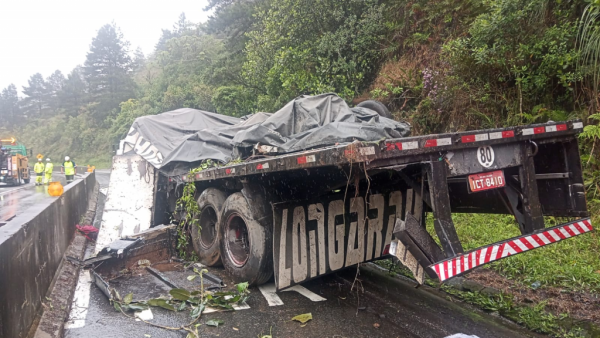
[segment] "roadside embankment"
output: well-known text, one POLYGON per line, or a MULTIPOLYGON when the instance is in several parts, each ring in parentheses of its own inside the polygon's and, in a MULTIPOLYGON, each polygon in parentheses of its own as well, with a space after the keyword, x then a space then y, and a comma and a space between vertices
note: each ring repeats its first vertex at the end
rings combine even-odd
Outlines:
POLYGON ((90 173, 66 186, 62 196, 41 201, 15 217, 0 229, 0 291, 0 337, 24 337, 41 309, 43 301, 61 263, 64 253, 75 235, 75 226, 88 209, 88 202, 93 194, 96 181, 94 173, 90 173))

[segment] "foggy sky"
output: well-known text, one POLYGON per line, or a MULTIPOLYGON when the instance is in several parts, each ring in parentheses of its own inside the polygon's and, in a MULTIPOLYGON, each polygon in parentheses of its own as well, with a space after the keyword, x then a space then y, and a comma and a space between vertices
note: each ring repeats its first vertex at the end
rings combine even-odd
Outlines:
POLYGON ((76 66, 84 63, 89 47, 99 28, 114 21, 121 30, 125 39, 131 43, 131 51, 140 46, 146 56, 151 53, 161 34, 161 29, 171 29, 181 13, 185 13, 188 20, 196 23, 206 21, 209 14, 201 10, 206 6, 207 0, 147 0, 143 1, 137 0, 32 0, 26 1, 2 0, 0 4, 0 90, 14 82, 20 92, 31 75, 40 72, 45 78, 59 68, 65 76, 76 66))

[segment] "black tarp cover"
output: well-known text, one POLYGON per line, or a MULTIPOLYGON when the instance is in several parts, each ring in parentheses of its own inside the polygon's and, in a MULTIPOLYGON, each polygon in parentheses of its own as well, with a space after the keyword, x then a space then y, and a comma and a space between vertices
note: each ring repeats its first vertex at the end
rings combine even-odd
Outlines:
POLYGON ((364 108, 350 108, 343 99, 334 94, 324 94, 316 96, 299 96, 274 114, 262 113, 254 114, 242 119, 194 109, 184 108, 156 115, 144 116, 136 119, 124 141, 124 152, 135 151, 155 167, 168 174, 181 174, 196 166, 203 160, 210 159, 226 164, 239 154, 247 154, 248 150, 258 144, 275 147, 270 150, 276 154, 289 153, 313 148, 359 141, 377 141, 383 139, 407 137, 410 133, 410 125, 382 117, 372 110, 364 108))

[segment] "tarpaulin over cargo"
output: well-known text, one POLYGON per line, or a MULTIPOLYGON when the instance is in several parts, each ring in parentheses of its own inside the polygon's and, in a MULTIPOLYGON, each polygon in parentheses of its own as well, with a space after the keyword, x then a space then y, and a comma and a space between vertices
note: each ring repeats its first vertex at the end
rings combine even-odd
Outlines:
POLYGON ((387 138, 397 138, 409 136, 410 128, 408 124, 381 117, 374 111, 364 108, 349 108, 343 99, 334 94, 323 94, 316 96, 302 96, 290 102, 274 114, 258 113, 241 119, 204 111, 184 108, 156 115, 139 117, 135 120, 124 142, 123 149, 124 153, 134 151, 154 166, 167 174, 181 174, 198 165, 203 160, 210 159, 225 163, 249 153, 257 144, 274 147, 269 152, 276 154, 288 153, 318 147, 351 142, 356 141, 375 141, 387 138))
POLYGON ((238 132, 233 139, 234 145, 238 147, 251 147, 258 143, 271 146, 277 147, 277 153, 288 153, 340 143, 349 143, 355 141, 377 141, 383 139, 407 137, 410 133, 410 125, 379 116, 375 111, 364 108, 350 108, 343 99, 334 94, 324 94, 316 96, 301 96, 290 102, 263 122, 238 132))

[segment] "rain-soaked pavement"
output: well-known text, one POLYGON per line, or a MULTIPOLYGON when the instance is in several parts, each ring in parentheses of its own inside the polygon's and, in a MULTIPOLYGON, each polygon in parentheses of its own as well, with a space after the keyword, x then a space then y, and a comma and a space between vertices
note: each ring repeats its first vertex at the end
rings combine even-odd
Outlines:
MULTIPOLYGON (((30 208, 40 202, 52 198, 48 193, 48 185, 36 186, 33 181, 36 177, 32 177, 32 182, 19 186, 9 186, 2 184, 0 186, 0 226, 4 223, 9 221, 19 214, 30 208)), ((65 182, 65 178, 64 174, 56 173, 52 176, 54 180, 59 180, 64 186, 65 182)))
MULTIPOLYGON (((294 291, 277 293, 281 305, 272 307, 258 288, 252 286, 250 297, 247 302, 249 309, 203 314, 199 322, 200 337, 262 337, 267 334, 277 338, 290 337, 305 337, 356 338, 377 337, 440 338, 454 336, 468 338, 540 337, 512 323, 480 311, 451 298, 443 292, 427 287, 416 288, 412 281, 389 276, 377 267, 369 265, 356 280, 356 268, 350 268, 340 273, 322 277, 302 284, 313 298, 322 296, 325 300, 315 301, 294 291), (313 319, 305 325, 290 320, 293 316, 311 312, 313 319), (206 322, 212 319, 224 320, 224 324, 219 328, 207 326, 206 322)), ((187 337, 187 332, 161 329, 127 317, 116 311, 101 291, 87 277, 80 280, 73 304, 78 320, 67 325, 64 338, 171 337, 187 337)), ((116 280, 114 285, 118 288, 135 288, 134 299, 146 299, 141 293, 143 289, 166 294, 169 288, 156 278, 147 274, 140 273, 132 276, 130 280, 116 280)), ((180 326, 190 322, 189 311, 175 312, 152 307, 153 323, 165 326, 180 326)), ((101 189, 108 184, 109 171, 96 172, 101 189)), ((220 277, 231 287, 223 268, 209 268, 210 272, 220 277)), ((187 283, 185 276, 192 273, 185 269, 183 277, 168 277, 176 283, 187 283)))
MULTIPOLYGON (((303 284, 305 288, 327 300, 315 302, 297 292, 279 292, 278 296, 283 304, 279 306, 270 306, 258 288, 251 288, 251 295, 247 302, 250 308, 236 311, 203 314, 199 322, 200 337, 262 337, 270 334, 274 337, 305 337, 356 338, 379 337, 442 338, 460 333, 459 337, 472 338, 539 337, 520 328, 513 324, 466 306, 447 300, 441 292, 427 288, 415 289, 413 283, 406 281, 396 281, 392 284, 381 280, 379 275, 359 275, 361 287, 357 293, 357 283, 352 291, 355 270, 323 277, 303 284), (313 319, 305 325, 291 320, 295 315, 311 313, 313 319), (219 328, 207 326, 206 322, 212 319, 220 319, 225 323, 219 328)), ((80 324, 65 331, 64 338, 171 337, 186 338, 187 332, 161 329, 127 317, 116 311, 104 295, 94 284, 87 291, 88 301, 85 318, 80 324)), ((176 327, 190 323, 189 311, 175 312, 152 307, 152 323, 170 327, 176 327)), ((157 292, 159 282, 146 275, 130 282, 139 288, 147 288, 157 292)), ((223 269, 211 268, 213 274, 221 274, 223 269)), ((169 290, 163 286, 165 295, 169 290)))

